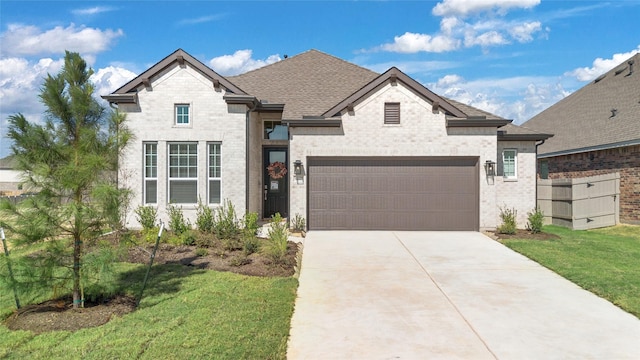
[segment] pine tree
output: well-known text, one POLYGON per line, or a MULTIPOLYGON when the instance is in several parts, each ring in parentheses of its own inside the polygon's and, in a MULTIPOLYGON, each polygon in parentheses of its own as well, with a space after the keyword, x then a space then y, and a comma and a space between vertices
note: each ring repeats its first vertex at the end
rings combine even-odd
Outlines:
MULTIPOLYGON (((14 219, 9 226, 23 241, 36 242, 51 239, 70 239, 68 252, 59 251, 59 244, 50 248, 48 264, 54 263, 70 270, 74 307, 82 306, 84 301, 81 280, 83 268, 82 261, 86 243, 93 240, 107 228, 118 226, 118 213, 127 193, 127 189, 119 189, 116 185, 118 156, 130 138, 130 133, 124 125, 125 117, 117 112, 110 112, 93 97, 94 88, 89 79, 93 72, 79 54, 66 51, 64 66, 58 75, 46 77, 39 96, 46 108, 44 124, 30 123, 21 113, 9 117, 8 137, 13 140, 12 151, 17 167, 23 174, 24 187, 36 194, 17 205, 4 202, 2 208, 14 219)), ((51 275, 53 270, 46 270, 51 275)))

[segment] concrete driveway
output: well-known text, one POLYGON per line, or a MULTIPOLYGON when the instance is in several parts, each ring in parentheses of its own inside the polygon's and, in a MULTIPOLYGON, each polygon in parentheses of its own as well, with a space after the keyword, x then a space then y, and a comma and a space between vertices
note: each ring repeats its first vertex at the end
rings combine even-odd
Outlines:
POLYGON ((640 320, 532 261, 514 252, 480 233, 468 232, 407 232, 311 231, 305 238, 300 282, 288 347, 288 359, 606 359, 640 359, 640 320))

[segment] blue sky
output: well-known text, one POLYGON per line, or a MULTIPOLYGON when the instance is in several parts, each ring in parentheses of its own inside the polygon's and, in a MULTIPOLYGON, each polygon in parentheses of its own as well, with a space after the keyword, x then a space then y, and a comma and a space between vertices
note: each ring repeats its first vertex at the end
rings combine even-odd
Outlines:
POLYGON ((57 1, 1 0, 0 5, 0 158, 9 155, 10 142, 5 138, 8 116, 21 111, 31 121, 41 121, 44 109, 37 99, 43 76, 58 73, 65 50, 78 51, 96 71, 93 77, 98 94, 109 93, 178 48, 182 48, 223 75, 238 74, 313 48, 379 72, 396 66, 435 92, 521 123, 563 98, 640 50, 640 0, 591 1, 496 0, 384 1, 57 1))

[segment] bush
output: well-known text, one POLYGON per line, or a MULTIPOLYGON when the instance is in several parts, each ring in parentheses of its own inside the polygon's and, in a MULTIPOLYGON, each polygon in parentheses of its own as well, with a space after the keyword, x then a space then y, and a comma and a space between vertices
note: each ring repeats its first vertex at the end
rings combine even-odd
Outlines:
POLYGON ((499 233, 504 234, 516 234, 517 224, 516 218, 517 216, 517 210, 513 209, 505 208, 500 208, 500 216, 502 223, 497 229, 499 233))
POLYGON ((270 224, 270 228, 268 232, 268 238, 267 245, 264 249, 265 254, 276 264, 283 264, 285 261, 287 252, 288 236, 288 227, 286 222, 284 222, 280 214, 276 212, 276 215, 272 217, 270 224))
POLYGON ((234 238, 238 235, 240 231, 236 214, 235 209, 233 205, 229 200, 225 200, 223 206, 219 208, 216 212, 216 217, 215 224, 213 229, 215 234, 218 239, 230 239, 234 238))
POLYGON ((169 217, 169 227, 176 235, 180 235, 184 233, 190 229, 190 225, 185 219, 181 208, 173 205, 169 205, 167 209, 169 217))
POLYGON ((214 228, 215 223, 214 216, 214 211, 210 207, 205 204, 199 198, 198 205, 196 215, 196 225, 197 229, 204 233, 212 233, 214 228))
POLYGON ((148 230, 156 227, 157 220, 157 212, 156 208, 149 206, 138 206, 134 211, 136 215, 136 220, 142 225, 143 229, 148 230))
POLYGON ((291 224, 293 230, 299 232, 305 231, 306 227, 306 222, 304 218, 299 214, 295 214, 294 218, 292 219, 291 224))
POLYGON ((541 233, 544 221, 544 214, 538 207, 531 212, 528 212, 528 217, 527 230, 533 233, 541 233))
POLYGON ((259 251, 260 243, 256 236, 257 231, 259 227, 258 220, 258 214, 254 212, 248 212, 243 219, 244 227, 242 231, 243 250, 246 256, 259 251))
POLYGON ((197 248, 195 252, 196 256, 203 257, 208 255, 208 250, 204 248, 197 248))

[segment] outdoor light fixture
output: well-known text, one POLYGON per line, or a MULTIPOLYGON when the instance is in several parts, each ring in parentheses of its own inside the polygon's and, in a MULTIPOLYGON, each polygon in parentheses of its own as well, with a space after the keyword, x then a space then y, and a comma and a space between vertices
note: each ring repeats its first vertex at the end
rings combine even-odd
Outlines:
POLYGON ((303 175, 303 171, 302 162, 301 160, 295 160, 294 165, 294 173, 296 176, 300 176, 303 175))
POLYGON ((496 163, 494 161, 490 160, 486 160, 485 165, 486 176, 495 176, 495 167, 496 163))

